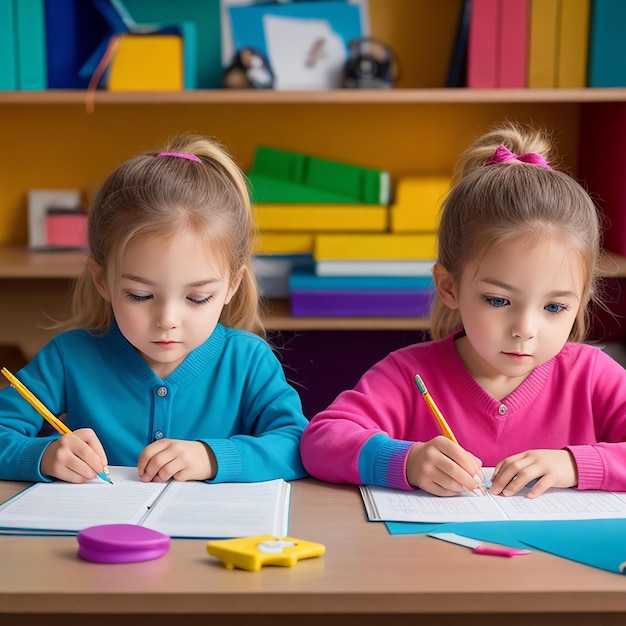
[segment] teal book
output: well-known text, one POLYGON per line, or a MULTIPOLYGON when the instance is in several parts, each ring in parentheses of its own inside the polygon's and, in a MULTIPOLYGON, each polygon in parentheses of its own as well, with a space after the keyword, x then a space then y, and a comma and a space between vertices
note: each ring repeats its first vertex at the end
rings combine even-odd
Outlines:
POLYGON ((591 23, 589 43, 588 87, 626 87, 626 37, 624 31, 624 24, 626 24, 626 3, 622 0, 595 0, 592 4, 591 23))
POLYGON ((357 165, 259 145, 256 151, 252 167, 248 174, 251 185, 252 196, 254 203, 334 203, 338 204, 349 203, 387 205, 390 200, 390 179, 387 171, 357 165))
POLYGON ((14 5, 15 11, 17 46, 17 85, 20 90, 47 90, 47 53, 45 19, 45 7, 44 0, 16 0, 14 5))
POLYGON ((12 91, 17 89, 16 60, 16 47, 14 21, 14 0, 0 0, 0 91, 12 91))
POLYGON ((434 285, 432 276, 332 276, 316 275, 314 264, 303 264, 293 268, 289 275, 289 283, 290 291, 377 291, 381 292, 390 291, 409 291, 432 290, 434 285))

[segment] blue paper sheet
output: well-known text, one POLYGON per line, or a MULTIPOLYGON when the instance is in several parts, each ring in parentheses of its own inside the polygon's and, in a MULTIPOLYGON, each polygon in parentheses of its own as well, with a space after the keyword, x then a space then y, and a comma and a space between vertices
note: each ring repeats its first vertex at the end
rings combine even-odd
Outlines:
POLYGON ((608 571, 623 574, 626 567, 626 519, 616 519, 573 520, 559 521, 523 521, 477 522, 435 524, 399 522, 385 522, 390 534, 422 534, 433 531, 440 532, 452 532, 475 539, 520 548, 528 547, 587 565, 608 571))

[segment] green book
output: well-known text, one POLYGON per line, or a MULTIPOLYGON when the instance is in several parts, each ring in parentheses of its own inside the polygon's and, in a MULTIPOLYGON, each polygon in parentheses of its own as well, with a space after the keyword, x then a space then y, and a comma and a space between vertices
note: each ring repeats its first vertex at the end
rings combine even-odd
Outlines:
POLYGON ((306 203, 310 204, 329 203, 349 203, 387 205, 390 201, 390 177, 387 171, 359 166, 349 163, 314 157, 304 154, 276 149, 260 145, 256 151, 253 165, 248 175, 252 188, 252 198, 254 203, 306 203))

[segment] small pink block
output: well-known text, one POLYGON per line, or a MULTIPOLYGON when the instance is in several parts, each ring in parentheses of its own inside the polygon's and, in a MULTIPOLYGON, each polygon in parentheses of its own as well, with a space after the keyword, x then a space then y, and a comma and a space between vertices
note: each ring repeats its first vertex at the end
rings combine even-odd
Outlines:
POLYGON ((60 247, 83 248, 87 246, 87 214, 82 211, 59 211, 50 211, 46 217, 46 234, 47 244, 52 247, 60 247))

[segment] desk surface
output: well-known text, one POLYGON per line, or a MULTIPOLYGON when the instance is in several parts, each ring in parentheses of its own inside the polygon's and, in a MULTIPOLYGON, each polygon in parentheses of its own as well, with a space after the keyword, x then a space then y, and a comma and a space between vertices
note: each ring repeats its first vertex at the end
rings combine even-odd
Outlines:
MULTIPOLYGON (((258 572, 226 570, 218 560, 206 554, 204 540, 173 540, 170 552, 160 559, 142 563, 118 565, 102 565, 78 560, 76 537, 0 537, 0 622, 2 614, 119 614, 183 614, 207 617, 211 614, 274 616, 273 625, 285 614, 308 616, 323 614, 440 614, 457 615, 502 614, 513 615, 544 614, 547 621, 534 618, 532 624, 554 624, 554 613, 584 614, 593 624, 626 621, 626 578, 539 552, 513 559, 474 555, 470 550, 422 536, 390 536, 382 523, 368 523, 357 487, 325 484, 310 478, 293 482, 291 507, 290 536, 325 543, 326 556, 300 562, 295 568, 267 567, 258 572)), ((0 502, 16 492, 22 483, 0 482, 0 502)), ((569 619, 568 624, 588 623, 569 619)), ((480 622, 464 619, 464 624, 480 622)))

